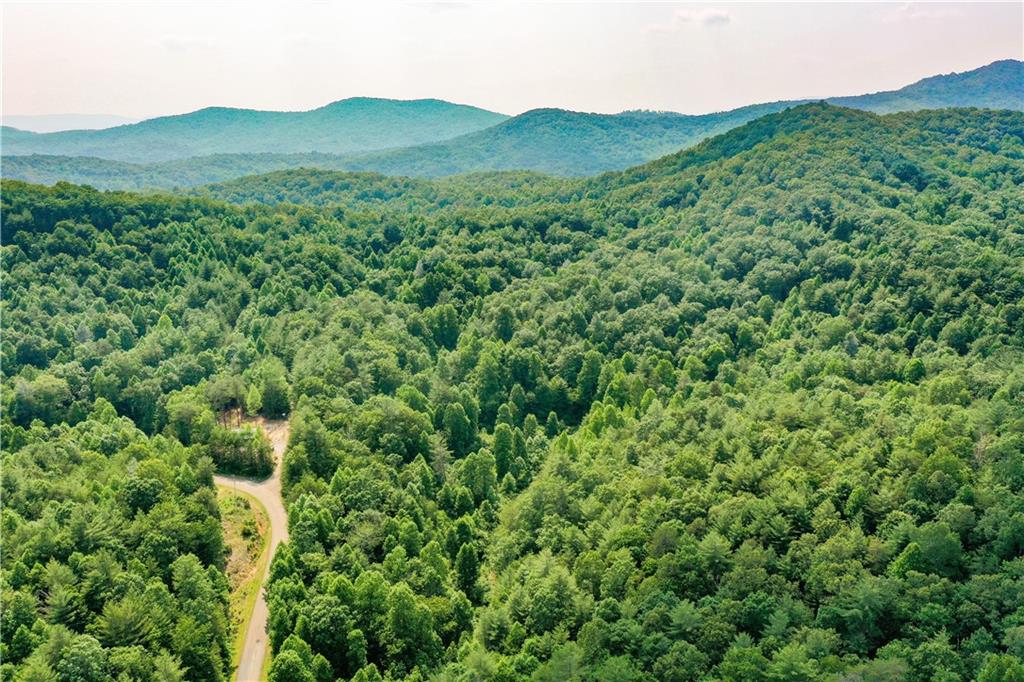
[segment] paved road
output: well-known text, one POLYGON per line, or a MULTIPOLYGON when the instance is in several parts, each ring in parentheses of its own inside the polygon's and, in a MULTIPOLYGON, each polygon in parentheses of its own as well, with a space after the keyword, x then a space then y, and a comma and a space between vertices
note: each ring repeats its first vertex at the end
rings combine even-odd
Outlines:
POLYGON ((259 682, 269 642, 267 633, 268 611, 264 589, 269 572, 269 567, 279 543, 288 541, 287 518, 281 495, 281 467, 282 457, 288 441, 289 427, 287 420, 260 420, 260 424, 268 436, 273 446, 275 465, 273 475, 262 482, 239 477, 218 475, 214 477, 216 484, 250 494, 259 500, 267 510, 270 527, 269 559, 260 580, 262 585, 253 610, 235 679, 239 682, 259 682))

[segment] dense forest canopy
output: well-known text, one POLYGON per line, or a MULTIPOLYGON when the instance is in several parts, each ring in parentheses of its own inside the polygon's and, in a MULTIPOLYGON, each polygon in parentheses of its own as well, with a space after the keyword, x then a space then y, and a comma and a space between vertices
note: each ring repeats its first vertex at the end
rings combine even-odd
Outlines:
POLYGON ((210 477, 214 470, 256 472, 266 468, 266 444, 223 427, 217 416, 227 408, 291 416, 283 476, 291 538, 274 559, 269 589, 272 680, 938 680, 1021 680, 1024 672, 1024 113, 961 108, 884 116, 813 103, 774 114, 645 166, 580 181, 501 173, 431 181, 297 170, 223 183, 186 196, 106 193, 65 183, 50 187, 3 181, 4 262, 2 594, 2 677, 25 680, 210 680, 229 674, 221 541, 210 477))

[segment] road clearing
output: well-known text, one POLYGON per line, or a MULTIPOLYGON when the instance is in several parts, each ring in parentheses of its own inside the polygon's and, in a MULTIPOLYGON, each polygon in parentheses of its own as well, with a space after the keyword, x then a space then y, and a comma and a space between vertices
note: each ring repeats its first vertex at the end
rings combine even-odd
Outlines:
POLYGON ((233 677, 237 682, 260 682, 263 665, 267 657, 269 642, 267 631, 268 611, 265 595, 266 581, 269 575, 269 568, 279 544, 288 541, 287 517, 281 493, 281 471, 283 454, 288 442, 290 427, 287 420, 276 420, 260 419, 249 422, 263 429, 272 445, 275 462, 273 473, 266 480, 256 480, 235 476, 217 475, 213 478, 217 485, 227 489, 248 494, 257 499, 267 511, 270 536, 267 559, 263 566, 259 591, 248 626, 237 668, 233 677))

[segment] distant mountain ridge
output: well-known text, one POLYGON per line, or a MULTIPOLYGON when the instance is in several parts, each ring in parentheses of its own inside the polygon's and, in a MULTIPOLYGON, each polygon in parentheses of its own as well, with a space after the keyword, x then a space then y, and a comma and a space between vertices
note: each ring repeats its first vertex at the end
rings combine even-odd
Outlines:
POLYGON ((489 128, 446 141, 415 147, 371 153, 353 158, 344 165, 349 169, 389 174, 432 177, 487 170, 532 170, 559 175, 579 176, 626 168, 671 153, 758 117, 785 109, 798 103, 779 102, 749 106, 725 112, 701 115, 687 115, 671 112, 626 112, 612 115, 575 112, 557 109, 538 109, 529 111, 489 128))
MULTIPOLYGON (((490 128, 447 141, 418 147, 373 153, 351 160, 348 169, 427 177, 483 170, 533 170, 563 175, 586 175, 625 168, 658 158, 760 117, 815 100, 805 99, 753 105, 723 112, 692 116, 668 112, 626 112, 614 115, 588 114, 550 109, 532 110, 490 128)), ((878 113, 952 107, 1024 110, 1024 61, 1004 60, 971 71, 931 77, 894 91, 824 99, 831 104, 878 113)))
POLYGON ((990 139, 984 144, 1009 149, 1024 143, 1024 112, 1005 110, 976 110, 964 108, 878 114, 814 101, 769 114, 708 139, 692 147, 628 169, 586 178, 564 178, 522 171, 485 172, 440 178, 407 178, 370 173, 298 168, 239 178, 195 188, 189 193, 235 203, 338 205, 396 209, 437 210, 483 206, 522 206, 540 202, 571 203, 583 197, 594 200, 616 193, 624 205, 657 203, 660 207, 682 206, 699 194, 694 186, 680 187, 677 179, 696 168, 706 168, 762 156, 767 147, 780 154, 788 152, 787 145, 813 139, 816 149, 834 148, 837 156, 863 152, 846 147, 853 138, 872 141, 866 148, 875 150, 908 184, 927 184, 928 178, 917 171, 929 162, 927 154, 919 157, 911 148, 898 155, 888 152, 884 145, 903 135, 913 135, 930 154, 932 142, 942 139, 969 146, 979 144, 980 134, 990 139), (974 118, 987 122, 983 134, 963 122, 974 118))
POLYGON ((881 113, 952 107, 972 107, 992 109, 1024 110, 1024 60, 1005 59, 965 72, 956 72, 928 77, 899 89, 855 96, 834 97, 824 100, 831 104, 881 113))
MULTIPOLYGON (((3 176, 45 183, 66 180, 107 188, 130 189, 188 187, 227 180, 238 176, 302 167, 375 172, 391 175, 433 177, 483 171, 524 170, 567 176, 591 175, 635 166, 691 146, 760 117, 814 101, 880 113, 954 107, 1024 110, 1024 62, 1004 59, 971 71, 929 77, 897 90, 819 100, 796 100, 752 105, 728 111, 701 115, 687 115, 671 112, 632 111, 609 115, 540 108, 512 117, 483 112, 499 120, 464 133, 410 145, 384 144, 396 138, 391 132, 361 143, 376 143, 390 148, 350 153, 331 153, 319 148, 314 153, 238 154, 228 152, 154 163, 136 164, 70 155, 11 156, 33 148, 33 141, 42 136, 4 129, 3 176)), ((220 147, 243 144, 224 122, 236 117, 247 120, 247 110, 210 109, 203 118, 218 121, 216 128, 223 131, 220 147)), ((273 124, 306 140, 306 146, 331 134, 313 125, 298 132, 293 122, 273 124)), ((194 118, 170 117, 128 126, 184 126, 183 135, 194 118)), ((346 104, 349 112, 359 112, 359 102, 395 102, 390 100, 346 100, 307 114, 346 104)), ((438 109, 457 106, 435 100, 421 100, 438 109)), ((276 146, 273 140, 263 140, 263 147, 276 146)), ((255 112, 277 116, 291 116, 277 112, 255 112)))
POLYGON ((205 155, 235 153, 308 153, 352 154, 393 147, 408 146, 446 139, 491 126, 508 118, 503 114, 435 99, 394 100, 359 97, 341 100, 310 111, 284 112, 218 107, 210 107, 186 114, 153 118, 138 123, 100 130, 84 130, 39 134, 3 128, 3 150, 6 155, 41 154, 93 157, 138 163, 166 161, 205 155))
POLYGON ((16 115, 6 114, 0 116, 0 124, 26 132, 45 133, 71 130, 94 129, 102 129, 139 122, 142 119, 108 114, 71 114, 16 115))

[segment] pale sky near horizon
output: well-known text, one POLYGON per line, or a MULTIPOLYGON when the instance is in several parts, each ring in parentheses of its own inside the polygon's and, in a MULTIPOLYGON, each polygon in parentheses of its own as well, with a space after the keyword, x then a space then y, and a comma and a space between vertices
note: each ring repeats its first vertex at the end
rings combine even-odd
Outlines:
POLYGON ((857 94, 897 88, 927 76, 971 69, 1002 58, 1024 59, 1024 2, 952 3, 806 3, 730 2, 562 3, 256 2, 19 3, 4 1, 2 8, 2 112, 9 114, 111 114, 139 118, 186 112, 212 105, 278 110, 307 110, 345 97, 438 98, 513 114, 541 106, 610 113, 639 108, 701 113, 772 100, 857 94))

